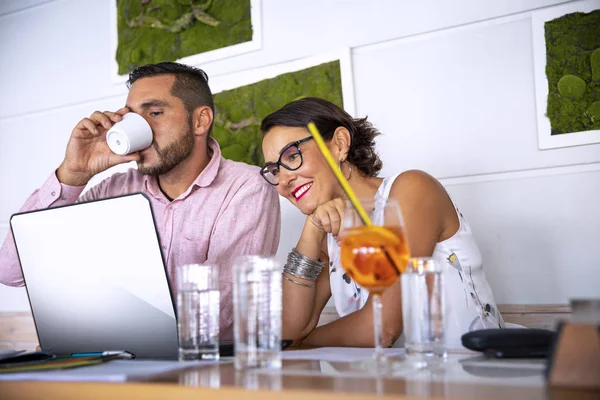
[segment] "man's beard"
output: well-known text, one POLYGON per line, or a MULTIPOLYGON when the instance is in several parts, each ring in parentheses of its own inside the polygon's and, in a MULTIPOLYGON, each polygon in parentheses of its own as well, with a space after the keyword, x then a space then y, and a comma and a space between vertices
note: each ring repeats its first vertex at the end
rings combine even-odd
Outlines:
POLYGON ((138 163, 138 172, 144 175, 158 176, 166 174, 174 168, 191 154, 194 146, 194 134, 190 123, 187 133, 178 141, 172 143, 161 149, 154 140, 152 144, 159 158, 159 162, 157 165, 145 167, 143 165, 144 158, 142 157, 138 163))

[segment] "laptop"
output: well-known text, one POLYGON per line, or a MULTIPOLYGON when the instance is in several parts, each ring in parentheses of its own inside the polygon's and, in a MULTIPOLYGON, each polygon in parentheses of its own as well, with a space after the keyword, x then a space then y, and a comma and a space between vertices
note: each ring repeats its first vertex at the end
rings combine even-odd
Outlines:
POLYGON ((174 306, 149 199, 141 193, 41 210, 14 214, 10 221, 41 348, 57 355, 123 350, 132 353, 139 359, 155 359, 176 360, 178 351, 177 325, 174 306))

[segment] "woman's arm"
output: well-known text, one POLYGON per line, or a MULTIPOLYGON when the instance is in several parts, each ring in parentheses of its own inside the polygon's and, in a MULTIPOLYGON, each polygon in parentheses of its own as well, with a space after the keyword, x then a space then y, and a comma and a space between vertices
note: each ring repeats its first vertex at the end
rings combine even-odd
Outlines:
MULTIPOLYGON (((284 276, 290 279, 282 278, 283 304, 282 320, 283 324, 283 338, 297 340, 305 337, 316 327, 321 312, 331 295, 329 284, 329 277, 328 268, 324 267, 315 282, 297 277, 284 272, 284 276), (315 285, 314 288, 306 287, 315 285)), ((328 259, 326 252, 322 251, 322 245, 326 234, 307 219, 306 223, 296 248, 304 256, 323 261, 324 266, 328 265, 328 259)))
POLYGON ((296 249, 301 254, 314 260, 320 259, 324 266, 315 282, 292 275, 287 272, 283 272, 283 334, 285 339, 303 339, 316 327, 321 313, 331 295, 329 283, 329 274, 327 248, 325 238, 329 232, 336 238, 340 231, 344 206, 344 200, 336 198, 321 205, 307 218, 296 249))
MULTIPOLYGON (((398 201, 404 218, 411 256, 431 256, 437 242, 445 239, 446 232, 454 233, 458 228, 458 221, 452 204, 442 186, 432 177, 422 171, 407 171, 398 176, 393 184, 389 197, 398 201), (448 217, 454 215, 455 225, 454 231, 448 228, 448 217)), ((370 297, 364 307, 358 311, 350 314, 331 323, 317 328, 302 342, 304 346, 329 346, 372 347, 374 342, 372 302, 370 297)), ((382 297, 382 319, 383 325, 382 346, 389 347, 396 341, 402 332, 402 301, 400 281, 385 291, 382 297)))
MULTIPOLYGON (((283 323, 283 339, 293 339, 296 345, 309 335, 317 326, 320 316, 331 295, 329 283, 329 273, 328 268, 323 268, 316 282, 316 288, 312 290, 314 295, 303 298, 300 293, 293 293, 296 295, 294 299, 287 298, 284 290, 283 323), (296 319, 300 315, 303 320, 296 319), (301 302, 306 300, 306 304, 301 302), (290 330, 294 327, 295 331, 290 330)), ((293 292, 293 289, 288 291, 288 295, 293 292)))

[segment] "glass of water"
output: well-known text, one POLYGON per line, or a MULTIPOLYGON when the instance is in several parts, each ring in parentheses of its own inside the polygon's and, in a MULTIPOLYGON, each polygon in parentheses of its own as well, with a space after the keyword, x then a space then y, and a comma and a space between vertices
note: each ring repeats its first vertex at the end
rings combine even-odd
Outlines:
POLYGON ((282 292, 281 285, 281 267, 274 257, 244 256, 235 259, 233 265, 234 280, 233 284, 234 306, 235 369, 260 368, 270 368, 277 369, 281 367, 282 292))
POLYGON ((176 275, 177 285, 177 312, 179 343, 179 360, 219 360, 219 310, 220 300, 218 267, 216 265, 188 264, 177 267, 176 275))
POLYGON ((417 362, 421 361, 425 362, 444 359, 446 355, 445 340, 445 304, 443 292, 443 277, 441 265, 431 258, 423 257, 410 258, 406 271, 401 275, 403 322, 407 357, 417 362))

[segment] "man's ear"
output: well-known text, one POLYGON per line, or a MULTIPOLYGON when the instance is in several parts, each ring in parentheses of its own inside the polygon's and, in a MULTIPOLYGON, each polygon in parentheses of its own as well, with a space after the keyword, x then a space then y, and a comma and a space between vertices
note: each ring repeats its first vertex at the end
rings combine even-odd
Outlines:
POLYGON ((207 106, 198 106, 194 111, 192 115, 192 123, 194 134, 198 136, 202 136, 207 135, 213 122, 213 112, 211 108, 207 106))
POLYGON ((349 131, 344 127, 338 127, 334 132, 331 142, 337 154, 339 161, 345 161, 349 152, 350 147, 351 143, 351 136, 349 131))

